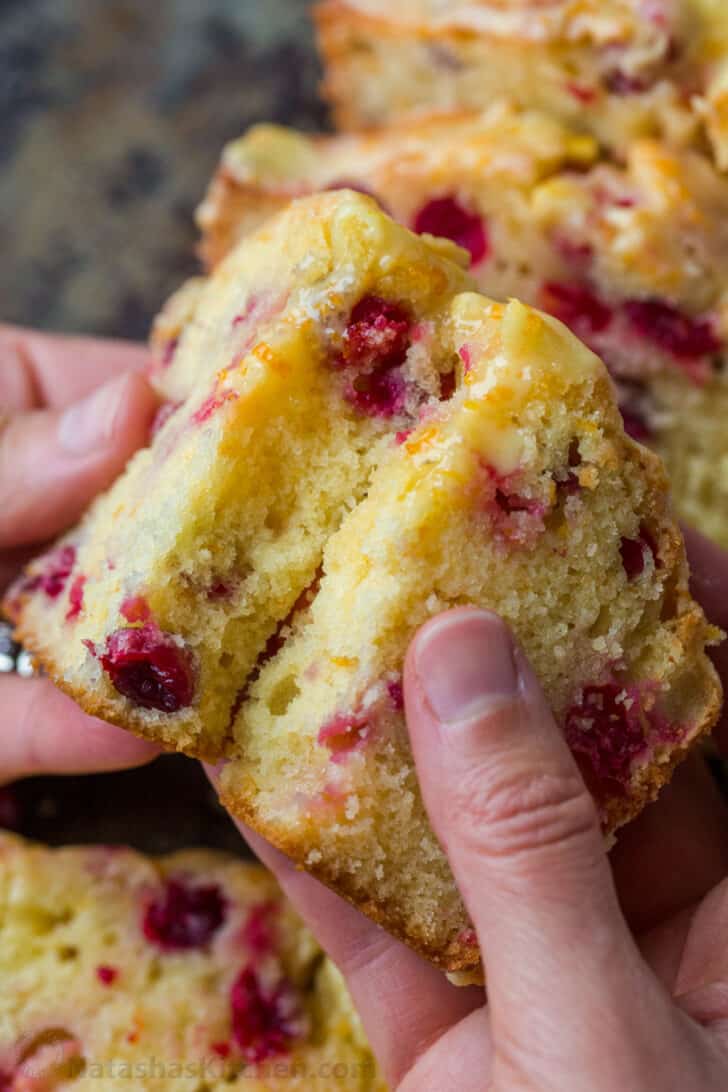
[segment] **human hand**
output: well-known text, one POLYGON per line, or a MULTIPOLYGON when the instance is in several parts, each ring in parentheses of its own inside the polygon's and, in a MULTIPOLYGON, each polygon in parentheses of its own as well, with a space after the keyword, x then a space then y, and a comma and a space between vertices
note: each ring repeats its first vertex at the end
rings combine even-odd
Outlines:
MULTIPOLYGON (((386 1076, 400 1092, 456 1089, 501 1092, 653 1092, 718 1092, 728 1087, 728 945, 728 826, 725 808, 698 756, 686 763, 655 805, 621 835, 610 868, 593 804, 529 667, 499 618, 464 608, 434 619, 419 633, 409 653, 404 677, 407 720, 424 799, 433 825, 445 849, 479 937, 488 976, 488 996, 476 988, 460 989, 250 832, 243 832, 343 971, 386 1076)), ((728 557, 696 538, 692 542, 696 592, 706 594, 712 619, 725 625, 728 608, 728 557)))
MULTIPOLYGON (((141 373, 147 359, 143 349, 117 342, 53 337, 9 327, 0 328, 0 595, 16 576, 23 562, 43 549, 45 543, 76 521, 90 501, 120 473, 131 454, 146 442, 158 401, 141 373)), ((44 678, 24 679, 14 675, 0 676, 0 784, 34 773, 77 773, 124 768, 150 761, 159 751, 122 730, 88 716, 44 678)))

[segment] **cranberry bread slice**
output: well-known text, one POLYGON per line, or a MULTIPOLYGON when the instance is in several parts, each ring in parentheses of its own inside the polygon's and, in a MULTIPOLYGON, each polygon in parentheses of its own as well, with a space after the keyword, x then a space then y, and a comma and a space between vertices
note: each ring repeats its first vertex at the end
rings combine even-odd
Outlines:
POLYGON ((471 250, 471 272, 480 290, 498 300, 514 296, 557 314, 603 357, 617 383, 627 426, 637 438, 652 445, 666 460, 679 516, 728 547, 728 434, 723 424, 728 412, 728 181, 699 154, 673 151, 654 139, 634 142, 623 167, 600 161, 594 142, 539 114, 497 106, 481 114, 426 121, 359 136, 313 138, 272 126, 260 126, 228 147, 199 214, 203 255, 212 267, 240 237, 258 226, 259 205, 284 204, 296 193, 348 183, 372 192, 397 220, 411 227, 450 237, 471 250))
POLYGON ((174 305, 190 318, 180 336, 171 313, 166 317, 178 340, 155 378, 171 405, 150 446, 135 456, 124 475, 74 530, 46 556, 33 563, 6 600, 6 611, 16 620, 19 637, 39 658, 55 680, 89 711, 171 747, 216 760, 226 750, 235 706, 261 654, 318 571, 325 543, 346 513, 365 494, 372 471, 388 451, 392 436, 447 393, 453 363, 430 339, 431 328, 456 292, 471 283, 457 261, 466 257, 449 242, 419 239, 390 220, 369 197, 340 191, 295 204, 241 245, 199 291, 197 286, 174 305))
POLYGON ((373 1092, 384 1088, 341 978, 261 867, 208 851, 187 851, 153 861, 123 847, 45 848, 4 833, 0 837, 0 1087, 10 1090, 72 1088, 85 1092, 127 1085, 153 1092, 243 1089, 247 1090, 310 1089, 314 1075, 329 1074, 328 1088, 351 1092, 373 1092))
POLYGON ((722 164, 726 157, 724 83, 725 33, 728 22, 721 0, 552 0, 459 0, 445 5, 437 0, 413 0, 393 8, 383 0, 325 0, 316 7, 319 42, 325 65, 324 91, 341 129, 369 128, 434 112, 481 108, 504 96, 523 106, 540 108, 595 135, 603 145, 621 155, 634 137, 657 134, 679 144, 698 144, 706 131, 722 164))
POLYGON ((479 957, 462 902, 421 803, 404 721, 401 676, 404 654, 416 628, 436 613, 462 603, 494 608, 512 626, 539 674, 551 705, 600 808, 605 832, 613 832, 651 801, 692 744, 715 722, 720 703, 719 684, 704 647, 715 635, 690 595, 683 543, 669 511, 666 479, 659 458, 625 436, 606 372, 598 359, 557 321, 513 301, 504 307, 467 292, 455 298, 438 336, 459 361, 456 393, 408 434, 402 434, 373 478, 369 492, 326 545, 321 582, 297 617, 284 644, 263 663, 239 710, 234 730, 238 753, 222 772, 222 799, 233 812, 407 943, 449 971, 471 971, 479 957))

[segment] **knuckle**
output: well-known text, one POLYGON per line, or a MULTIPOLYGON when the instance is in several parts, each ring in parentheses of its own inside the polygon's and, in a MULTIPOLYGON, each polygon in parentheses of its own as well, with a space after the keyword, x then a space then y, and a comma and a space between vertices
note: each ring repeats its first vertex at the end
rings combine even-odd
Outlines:
POLYGON ((474 768, 466 774, 452 794, 448 804, 448 829, 455 832, 460 842, 491 858, 510 858, 570 842, 594 833, 598 826, 596 810, 593 802, 576 772, 526 768, 512 771, 506 775, 496 776, 480 768, 474 768))

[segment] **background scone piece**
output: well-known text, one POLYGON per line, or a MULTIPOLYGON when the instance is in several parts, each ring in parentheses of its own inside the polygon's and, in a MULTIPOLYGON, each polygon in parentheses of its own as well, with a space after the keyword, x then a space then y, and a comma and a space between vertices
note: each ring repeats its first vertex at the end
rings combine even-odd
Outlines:
POLYGON ((494 609, 512 626, 531 660, 601 812, 604 829, 610 833, 653 799, 687 749, 716 720, 720 687, 703 647, 714 634, 691 597, 681 536, 669 513, 666 479, 659 459, 624 434, 606 372, 598 359, 555 320, 513 301, 504 307, 467 292, 457 297, 436 336, 460 362, 452 400, 434 410, 409 434, 402 434, 373 479, 370 491, 327 544, 320 585, 292 625, 292 635, 261 669, 234 724, 238 757, 222 771, 223 800, 236 814, 394 933, 447 970, 469 970, 478 963, 477 946, 448 866, 428 823, 420 798, 404 721, 401 672, 406 650, 416 628, 444 608, 471 603, 494 609))
POLYGON ((720 165, 728 165, 725 47, 728 18, 723 0, 476 0, 409 0, 394 7, 385 0, 323 0, 316 9, 320 45, 326 67, 325 91, 341 128, 367 128, 412 115, 483 107, 504 95, 520 105, 541 108, 594 134, 607 147, 621 154, 634 137, 657 134, 681 144, 698 142, 706 129, 720 165))
MULTIPOLYGON (((207 269, 214 268, 238 241, 284 204, 301 194, 349 186, 371 194, 398 220, 415 230, 456 237, 469 251, 475 276, 488 267, 491 275, 490 291, 495 291, 495 266, 505 263, 503 291, 515 294, 516 260, 509 264, 505 240, 522 231, 529 218, 530 192, 540 182, 564 170, 587 170, 599 157, 597 141, 538 111, 523 111, 500 102, 481 112, 420 120, 361 134, 316 137, 277 125, 261 124, 225 147, 218 170, 195 216, 201 232, 200 254, 207 269)), ((519 262, 535 241, 530 238, 517 247, 519 262)))
POLYGON ((31 566, 4 603, 23 641, 47 667, 54 679, 89 711, 187 753, 219 758, 227 744, 235 711, 267 642, 275 643, 290 611, 316 577, 326 540, 367 490, 369 478, 397 431, 410 427, 423 411, 451 389, 453 362, 427 340, 431 321, 470 280, 456 262, 466 257, 448 242, 422 240, 392 222, 369 197, 341 192, 301 201, 262 228, 223 263, 206 286, 193 285, 174 301, 159 325, 170 337, 155 366, 155 380, 166 398, 151 446, 137 454, 114 487, 98 500, 82 524, 31 566))
POLYGON ((483 113, 397 126, 367 135, 313 138, 274 126, 259 126, 226 148, 217 174, 198 213, 204 260, 212 268, 243 235, 258 227, 263 209, 285 205, 295 193, 347 184, 371 191, 397 220, 415 229, 450 237, 470 250, 472 274, 482 292, 499 300, 515 296, 556 314, 601 355, 616 381, 628 431, 657 450, 667 463, 679 516, 728 547, 728 211, 728 180, 697 153, 671 151, 664 143, 643 139, 632 144, 624 167, 602 163, 595 142, 542 115, 498 105, 483 113))
POLYGON ((244 1089, 248 1090, 311 1089, 315 1084, 348 1092, 385 1090, 342 980, 261 867, 208 851, 186 851, 153 861, 122 847, 46 849, 2 832, 0 842, 0 1088, 11 1090, 71 1088, 84 1092, 127 1089, 151 1092, 244 1089))

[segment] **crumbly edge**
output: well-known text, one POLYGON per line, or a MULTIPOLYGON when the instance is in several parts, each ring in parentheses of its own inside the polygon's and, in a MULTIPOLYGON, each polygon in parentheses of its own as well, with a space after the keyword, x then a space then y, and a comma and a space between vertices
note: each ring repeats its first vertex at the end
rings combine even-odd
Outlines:
MULTIPOLYGON (((116 704, 90 688, 77 687, 68 682, 54 657, 51 647, 43 643, 35 629, 24 625, 21 621, 14 630, 14 639, 24 646, 35 662, 51 680, 55 686, 70 698, 87 714, 124 729, 159 746, 164 751, 175 752, 180 750, 171 743, 163 740, 153 726, 147 726, 142 718, 137 719, 130 710, 125 716, 116 704)), ((186 744, 184 753, 190 757, 209 762, 217 762, 224 758, 226 751, 207 751, 201 741, 199 746, 194 744, 186 744)))

